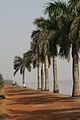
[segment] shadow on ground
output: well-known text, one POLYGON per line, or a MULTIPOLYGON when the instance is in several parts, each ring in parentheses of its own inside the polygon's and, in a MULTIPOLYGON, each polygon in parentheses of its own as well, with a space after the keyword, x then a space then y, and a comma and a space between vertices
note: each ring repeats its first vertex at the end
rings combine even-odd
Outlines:
POLYGON ((17 111, 13 110, 15 111, 11 110, 10 110, 15 116, 15 120, 21 120, 19 119, 23 120, 80 120, 80 112, 74 112, 76 110, 80 110, 79 108, 75 108, 77 109, 67 109, 53 110, 41 110, 30 112, 22 110, 23 111, 18 110, 20 111, 17 111), (18 114, 22 115, 21 116, 20 118, 17 117, 16 114, 16 111, 17 113, 18 114), (72 112, 70 112, 71 110, 72 112))
MULTIPOLYGON (((79 101, 80 101, 80 97, 59 97, 61 96, 58 97, 57 95, 53 94, 45 94, 47 93, 45 90, 45 92, 33 90, 29 89, 31 90, 27 89, 24 89, 20 90, 19 88, 18 90, 14 89, 16 90, 10 90, 8 95, 7 93, 7 96, 11 96, 12 98, 12 96, 19 96, 19 99, 18 97, 17 99, 16 97, 14 99, 13 105, 14 104, 22 104, 26 105, 29 104, 27 105, 32 104, 48 104, 49 103, 50 104, 54 102, 74 102, 78 100, 79 101), (24 97, 20 97, 20 96, 22 96, 24 97)), ((8 98, 10 99, 6 98, 9 100, 13 99, 11 98, 12 99, 8 98)))
POLYGON ((19 87, 19 88, 14 87, 14 89, 6 89, 8 90, 7 93, 7 98, 6 98, 9 102, 9 100, 13 102, 7 104, 10 106, 9 108, 9 112, 14 116, 14 120, 80 120, 80 103, 79 101, 79 106, 75 104, 77 100, 80 101, 80 97, 59 97, 55 94, 50 94, 46 92, 39 91, 28 89, 23 88, 23 89, 19 87), (33 105, 34 108, 37 105, 43 105, 47 106, 42 108, 44 109, 39 108, 41 109, 37 110, 39 109, 30 110, 22 108, 21 110, 17 109, 19 110, 11 109, 11 108, 12 105, 16 107, 16 105, 20 107, 21 106, 29 105, 33 105), (56 106, 57 105, 61 105, 62 102, 62 106, 64 102, 65 104, 64 109, 59 108, 59 106, 56 106), (48 109, 48 104, 54 107, 54 104, 56 107, 55 109, 51 107, 51 108, 49 107, 48 109), (70 107, 68 109, 66 105, 66 104, 69 102, 70 107))

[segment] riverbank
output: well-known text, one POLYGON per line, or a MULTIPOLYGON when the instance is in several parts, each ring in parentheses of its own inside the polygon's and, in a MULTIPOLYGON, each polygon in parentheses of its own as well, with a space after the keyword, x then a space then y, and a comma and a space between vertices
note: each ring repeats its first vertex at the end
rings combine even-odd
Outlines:
POLYGON ((8 120, 80 120, 80 97, 73 97, 73 98, 69 96, 64 95, 52 94, 54 93, 44 91, 44 92, 36 90, 25 88, 20 87, 18 86, 14 86, 6 85, 4 88, 5 93, 6 97, 5 101, 4 99, 3 101, 5 105, 5 112, 8 116, 9 117, 5 119, 8 120))

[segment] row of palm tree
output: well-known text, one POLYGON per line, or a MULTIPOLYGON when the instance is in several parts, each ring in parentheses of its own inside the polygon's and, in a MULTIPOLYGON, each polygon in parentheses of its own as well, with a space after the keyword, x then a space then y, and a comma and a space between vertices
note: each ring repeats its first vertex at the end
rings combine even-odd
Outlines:
MULTIPOLYGON (((43 18, 44 17, 36 18, 34 21, 34 25, 36 26, 36 30, 33 31, 31 35, 31 43, 30 50, 23 54, 23 58, 18 57, 15 57, 14 64, 14 68, 15 70, 14 75, 20 68, 20 72, 23 76, 23 82, 24 80, 24 72, 26 67, 29 72, 31 69, 31 67, 36 68, 37 66, 38 82, 38 86, 37 88, 39 89, 48 91, 49 89, 49 85, 48 70, 51 65, 53 66, 53 83, 54 81, 53 92, 55 93, 59 93, 58 81, 57 76, 57 57, 65 58, 65 59, 69 60, 69 59, 72 54, 72 58, 73 68, 72 66, 73 74, 73 85, 72 96, 78 96, 79 94, 79 59, 80 41, 80 0, 69 0, 67 3, 59 1, 51 2, 47 3, 44 10, 44 14, 48 15, 47 16, 47 19, 43 18), (51 60, 53 61, 53 65, 51 64, 51 60)), ((23 83, 24 85, 24 82, 23 83)))

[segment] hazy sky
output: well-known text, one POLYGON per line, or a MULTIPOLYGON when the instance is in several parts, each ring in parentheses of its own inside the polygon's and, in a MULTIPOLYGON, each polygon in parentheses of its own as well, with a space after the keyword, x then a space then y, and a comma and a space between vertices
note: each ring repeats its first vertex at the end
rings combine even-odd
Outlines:
MULTIPOLYGON (((0 71, 3 75, 4 78, 9 79, 13 79, 17 80, 17 81, 22 78, 21 77, 18 73, 14 79, 13 75, 13 65, 14 57, 17 55, 23 56, 22 55, 25 51, 29 49, 30 41, 31 41, 30 36, 31 33, 35 28, 33 24, 34 19, 43 15, 43 9, 44 3, 49 2, 51 1, 47 0, 0 0, 0 71)), ((71 77, 71 64, 66 62, 67 61, 58 60, 58 77, 61 79, 70 79, 71 77)), ((31 80, 33 76, 33 80, 35 77, 35 72, 32 71, 32 73, 27 73, 28 79, 29 80, 31 80)))
POLYGON ((48 1, 48 0, 16 0, 0 0, 0 72, 4 74, 2 75, 5 77, 13 78, 13 64, 14 56, 19 55, 23 55, 21 54, 27 50, 28 50, 30 41, 30 35, 32 31, 34 28, 33 24, 33 20, 37 17, 41 16, 42 15, 43 7, 44 3, 48 1))

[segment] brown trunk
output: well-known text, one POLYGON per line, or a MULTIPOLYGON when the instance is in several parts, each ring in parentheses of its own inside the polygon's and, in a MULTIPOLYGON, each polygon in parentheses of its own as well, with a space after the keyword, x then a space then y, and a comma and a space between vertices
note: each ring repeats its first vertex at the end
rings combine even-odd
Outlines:
POLYGON ((40 63, 40 59, 38 59, 38 65, 37 70, 38 74, 37 72, 38 76, 38 84, 37 89, 40 90, 41 88, 41 70, 40 63))
POLYGON ((45 90, 48 91, 49 91, 49 85, 48 72, 48 56, 46 54, 45 59, 45 90))
MULTIPOLYGON (((73 87, 72 96, 78 96, 79 94, 79 64, 78 57, 78 53, 73 51, 73 57, 72 55, 73 59, 73 87)), ((74 49, 73 48, 73 50, 74 50, 74 49)))
POLYGON ((42 62, 41 73, 41 90, 45 90, 45 86, 44 73, 44 64, 42 62))
POLYGON ((54 56, 53 59, 53 80, 54 78, 53 83, 54 81, 53 92, 55 93, 59 93, 58 83, 57 74, 57 63, 56 59, 57 61, 56 56, 54 56))

